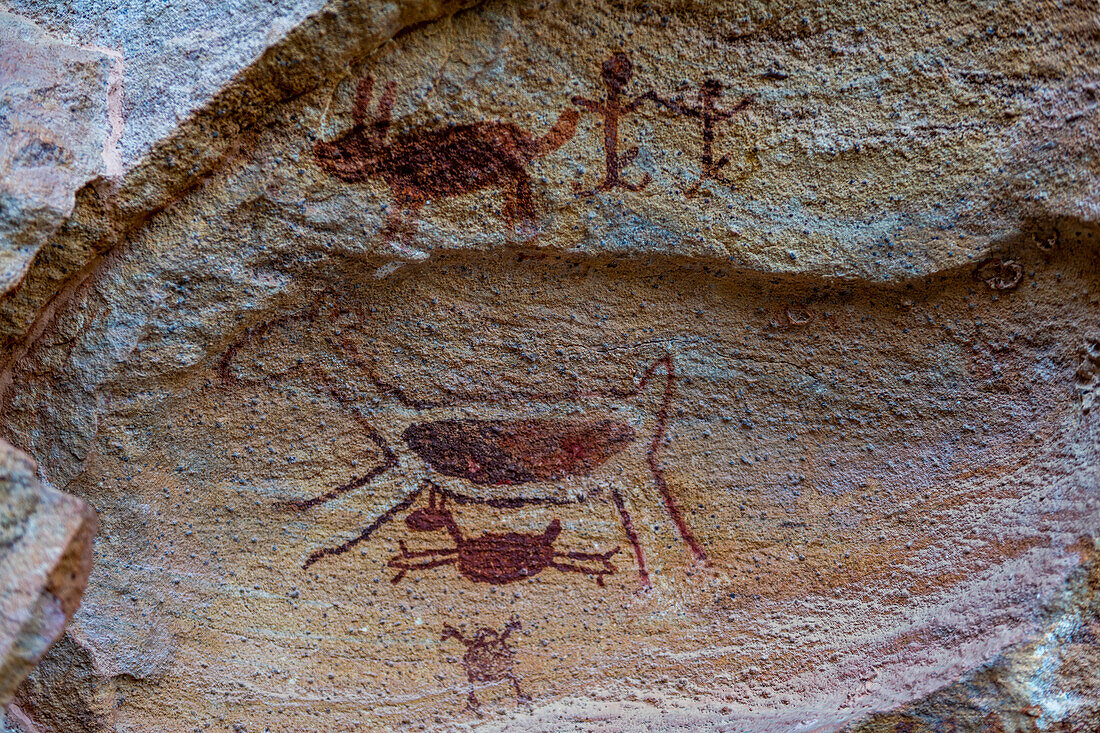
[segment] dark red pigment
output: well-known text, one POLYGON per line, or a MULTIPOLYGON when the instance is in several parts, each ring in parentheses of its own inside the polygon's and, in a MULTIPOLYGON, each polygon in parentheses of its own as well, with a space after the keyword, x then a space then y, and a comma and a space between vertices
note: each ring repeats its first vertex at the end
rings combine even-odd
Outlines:
POLYGON ((529 700, 522 691, 513 670, 515 665, 515 651, 508 643, 508 637, 514 631, 521 628, 520 622, 514 616, 501 633, 488 627, 479 627, 474 638, 470 639, 449 624, 444 624, 441 642, 454 638, 467 648, 462 660, 470 685, 467 706, 470 710, 477 711, 480 705, 476 692, 476 684, 485 682, 510 681, 514 689, 518 701, 529 700))
POLYGON ((638 147, 634 146, 621 153, 619 149, 619 125, 621 117, 636 112, 645 101, 655 99, 652 91, 641 95, 628 102, 623 101, 622 96, 633 75, 633 65, 627 54, 617 51, 603 63, 601 75, 608 92, 603 100, 592 100, 577 96, 572 97, 572 102, 587 112, 600 116, 603 122, 605 161, 605 177, 594 190, 583 192, 589 194, 621 188, 631 191, 638 191, 646 187, 653 179, 647 172, 638 183, 628 183, 621 178, 622 169, 631 163, 638 154, 638 147))
POLYGON ((440 495, 434 488, 429 492, 429 504, 411 513, 404 521, 410 529, 420 532, 447 531, 454 543, 453 547, 414 551, 409 550, 402 539, 399 543, 401 554, 389 561, 388 566, 399 571, 391 582, 399 583, 409 570, 425 570, 446 565, 455 565, 460 575, 472 581, 500 585, 535 576, 549 567, 565 572, 575 572, 595 577, 599 587, 604 585, 604 575, 616 572, 609 559, 619 551, 618 547, 605 553, 558 552, 553 547, 561 531, 561 522, 553 518, 542 534, 486 533, 474 538, 467 538, 446 506, 446 495, 440 495))
POLYGON ((553 419, 499 420, 466 419, 417 423, 406 429, 402 437, 411 450, 441 474, 466 480, 478 485, 511 485, 559 480, 566 477, 588 475, 634 440, 635 434, 631 426, 615 421, 583 422, 553 419))
MULTIPOLYGON (((571 475, 586 475, 620 451, 635 437, 631 428, 616 421, 589 422, 532 419, 512 421, 488 420, 458 420, 418 423, 406 430, 403 437, 415 453, 440 473, 487 485, 512 485, 535 481, 550 481, 571 475)), ((307 568, 324 557, 341 555, 372 536, 376 530, 413 506, 425 488, 430 488, 430 506, 441 514, 430 522, 425 514, 415 512, 406 519, 410 529, 421 531, 446 529, 455 540, 455 547, 425 552, 408 552, 402 544, 402 555, 389 563, 400 570, 398 581, 406 571, 458 563, 460 572, 477 576, 486 563, 472 559, 468 565, 459 562, 459 555, 466 551, 471 559, 480 552, 478 540, 494 543, 498 557, 520 558, 500 561, 502 567, 526 569, 528 577, 539 564, 531 565, 529 559, 545 557, 536 551, 508 549, 515 545, 552 543, 558 535, 551 524, 543 535, 482 535, 472 546, 451 519, 445 522, 436 497, 449 497, 459 504, 476 504, 507 508, 558 502, 518 496, 479 498, 443 489, 427 479, 345 543, 313 551, 302 567, 307 568), (410 558, 425 558, 422 562, 408 563, 410 558)), ((707 563, 707 553, 688 525, 668 485, 657 455, 665 438, 677 381, 672 355, 666 354, 650 364, 632 388, 540 396, 543 401, 577 402, 587 395, 629 399, 641 394, 659 370, 665 373, 663 396, 657 409, 655 426, 646 451, 646 462, 668 513, 696 561, 707 563)), ((397 456, 379 434, 361 418, 368 438, 382 449, 386 463, 316 498, 286 502, 287 506, 304 510, 366 485, 397 464, 397 456)), ((619 487, 612 484, 609 491, 633 550, 642 585, 650 585, 643 548, 619 487)), ((567 553, 554 553, 555 558, 597 563, 595 570, 550 562, 550 566, 564 571, 594 574, 602 585, 602 575, 615 571, 608 561, 612 553, 567 553)), ((382 382, 372 370, 368 370, 379 391, 418 411, 440 405, 411 399, 400 387, 382 382)), ((329 391, 340 404, 347 404, 347 398, 330 385, 329 391)), ((513 571, 495 569, 487 571, 491 577, 505 578, 513 571)))
POLYGON ((489 121, 433 127, 419 127, 388 137, 396 86, 388 84, 379 103, 376 121, 368 123, 367 116, 374 79, 369 76, 360 81, 353 116, 355 125, 337 140, 318 142, 312 150, 321 170, 347 183, 364 183, 379 177, 390 187, 395 205, 387 216, 383 234, 388 241, 399 237, 408 243, 418 228, 420 210, 429 201, 464 195, 487 188, 502 187, 505 195, 504 217, 512 226, 521 221, 532 222, 536 219, 531 180, 526 168, 530 162, 558 148, 572 138, 579 115, 575 110, 567 110, 545 136, 536 138, 512 123, 489 121))

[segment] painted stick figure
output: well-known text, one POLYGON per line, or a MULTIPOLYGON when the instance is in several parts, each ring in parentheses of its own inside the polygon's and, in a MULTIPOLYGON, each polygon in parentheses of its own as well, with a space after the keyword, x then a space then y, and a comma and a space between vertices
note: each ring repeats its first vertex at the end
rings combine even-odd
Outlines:
POLYGON ((444 624, 441 642, 454 637, 467 648, 462 660, 470 685, 467 706, 471 711, 477 712, 481 706, 475 691, 479 683, 510 681, 514 689, 518 701, 525 701, 529 699, 522 691, 513 671, 515 662, 515 651, 507 644, 507 638, 512 632, 521 628, 519 620, 513 617, 501 633, 487 627, 480 627, 473 639, 468 639, 459 631, 448 624, 444 624))
POLYGON ((715 79, 706 79, 700 87, 698 107, 685 105, 682 99, 670 100, 654 96, 655 101, 678 115, 697 118, 701 123, 703 143, 701 161, 703 170, 699 180, 684 193, 689 196, 696 195, 702 182, 708 178, 734 186, 734 182, 720 175, 719 171, 729 163, 729 156, 723 155, 718 161, 714 161, 713 146, 716 124, 722 121, 729 120, 751 103, 751 96, 745 97, 729 110, 720 110, 716 108, 716 101, 721 98, 723 84, 715 79))
POLYGON ((626 53, 616 52, 603 63, 601 75, 607 89, 607 96, 602 100, 591 100, 577 96, 572 97, 573 104, 588 112, 599 115, 603 118, 605 161, 605 178, 594 190, 582 192, 588 194, 620 187, 632 191, 642 190, 652 179, 647 172, 640 182, 635 184, 628 183, 620 178, 621 170, 633 161, 639 151, 638 145, 631 147, 619 155, 619 120, 623 115, 635 112, 644 101, 656 99, 653 91, 641 95, 626 103, 622 102, 620 97, 633 75, 633 65, 626 53))

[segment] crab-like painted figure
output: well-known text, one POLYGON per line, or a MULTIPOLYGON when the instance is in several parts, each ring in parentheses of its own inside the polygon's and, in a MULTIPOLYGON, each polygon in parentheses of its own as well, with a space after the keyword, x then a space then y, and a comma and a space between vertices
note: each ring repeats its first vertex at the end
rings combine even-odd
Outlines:
POLYGON ((513 631, 521 628, 520 620, 513 618, 500 633, 489 627, 480 627, 473 638, 466 638, 463 633, 449 624, 444 624, 441 642, 453 638, 462 643, 466 648, 462 661, 470 686, 466 705, 471 711, 478 712, 481 706, 474 689, 480 684, 507 681, 512 684, 518 701, 526 703, 530 699, 522 692, 519 682, 514 672, 515 660, 515 652, 508 643, 508 638, 513 631))
POLYGON ((561 531, 560 520, 553 519, 542 534, 486 533, 474 538, 466 537, 446 506, 446 495, 441 493, 438 486, 431 484, 428 505, 411 512, 405 519, 406 526, 415 531, 426 532, 446 530, 454 541, 454 547, 416 551, 409 550, 402 539, 399 543, 401 554, 389 561, 388 566, 399 571, 391 581, 396 584, 411 570, 425 570, 445 565, 455 565, 461 575, 475 582, 504 584, 536 575, 548 567, 564 572, 581 573, 595 577, 598 586, 604 586, 604 576, 615 572, 615 567, 609 559, 619 551, 619 546, 605 553, 559 552, 554 549, 554 543, 561 531))

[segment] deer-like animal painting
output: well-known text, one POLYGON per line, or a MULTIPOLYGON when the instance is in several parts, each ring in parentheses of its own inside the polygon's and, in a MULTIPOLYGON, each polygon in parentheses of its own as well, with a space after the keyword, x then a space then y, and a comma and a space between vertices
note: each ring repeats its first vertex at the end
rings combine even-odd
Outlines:
POLYGON ((316 161, 324 171, 347 183, 364 183, 379 177, 390 187, 394 206, 386 216, 383 232, 386 241, 410 248, 418 227, 420 210, 429 201, 467 194, 488 188, 501 187, 505 195, 504 218, 514 228, 532 225, 536 219, 531 182, 526 167, 533 160, 559 148, 574 136, 579 113, 567 109, 545 135, 537 138, 510 122, 486 121, 433 128, 417 127, 390 137, 389 132, 396 85, 389 81, 378 103, 376 119, 367 120, 375 80, 368 75, 359 82, 353 110, 354 127, 335 140, 318 142, 313 148, 316 161))

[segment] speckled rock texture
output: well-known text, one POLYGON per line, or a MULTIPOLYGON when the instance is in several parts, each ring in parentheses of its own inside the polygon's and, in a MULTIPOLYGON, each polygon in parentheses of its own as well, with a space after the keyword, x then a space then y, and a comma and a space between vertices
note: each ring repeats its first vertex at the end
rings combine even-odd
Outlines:
POLYGON ((1100 359, 1100 44, 1095 3, 709 2, 374 2, 181 4, 136 10, 91 0, 79 6, 10 1, 9 10, 57 40, 121 54, 123 111, 117 173, 77 190, 73 209, 40 247, 19 286, 0 299, 2 435, 37 461, 42 479, 95 507, 101 526, 83 605, 9 705, 6 726, 15 731, 707 730, 720 731, 1092 731, 1100 722, 1096 605, 1100 359))
POLYGON ((122 58, 117 52, 95 47, 70 45, 49 36, 29 20, 0 10, 0 141, 0 295, 16 288, 37 251, 73 212, 76 191, 92 181, 102 184, 122 169, 116 147, 122 126, 122 58))
POLYGON ((848 728, 845 733, 952 731, 987 731, 994 733, 1009 731, 1094 731, 1100 723, 1100 678, 1096 671, 1100 663, 1100 568, 1096 543, 1081 542, 1082 566, 1068 577, 1064 590, 1048 599, 1048 616, 1042 627, 1025 642, 1010 648, 993 660, 949 686, 896 711, 877 715, 848 728))
POLYGON ((87 581, 92 561, 92 540, 96 527, 95 513, 82 501, 45 487, 36 479, 34 461, 0 440, 0 703, 9 704, 19 684, 62 632, 66 623, 76 610, 87 581))

